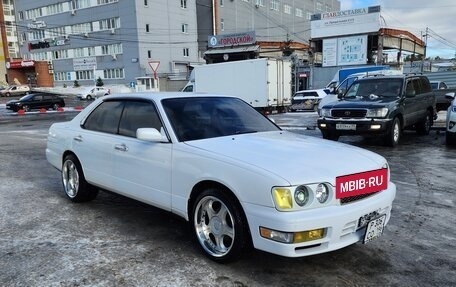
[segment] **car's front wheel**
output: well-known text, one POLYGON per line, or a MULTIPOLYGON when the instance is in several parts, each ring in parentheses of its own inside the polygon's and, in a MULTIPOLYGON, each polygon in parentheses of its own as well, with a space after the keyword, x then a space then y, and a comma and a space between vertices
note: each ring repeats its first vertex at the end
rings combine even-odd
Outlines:
POLYGON ((211 259, 217 262, 228 262, 237 259, 240 255, 242 250, 246 247, 248 238, 247 223, 238 202, 217 188, 209 188, 199 194, 194 202, 191 219, 194 233, 199 244, 204 253, 211 259))
POLYGON ((400 140, 402 131, 401 124, 399 118, 395 117, 391 126, 390 129, 385 137, 385 144, 389 146, 393 147, 398 145, 400 140))
POLYGON ((69 155, 64 158, 62 169, 62 181, 65 193, 73 202, 81 202, 93 200, 98 194, 98 190, 88 183, 86 181, 82 169, 81 165, 78 160, 74 155, 69 155))
POLYGON ((29 112, 30 111, 30 107, 28 105, 24 105, 22 108, 25 112, 29 112))
POLYGON ((56 103, 54 105, 53 103, 52 109, 54 110, 58 110, 60 107, 60 105, 56 103))
POLYGON ((92 100, 92 96, 91 95, 87 95, 86 98, 88 100, 92 100))

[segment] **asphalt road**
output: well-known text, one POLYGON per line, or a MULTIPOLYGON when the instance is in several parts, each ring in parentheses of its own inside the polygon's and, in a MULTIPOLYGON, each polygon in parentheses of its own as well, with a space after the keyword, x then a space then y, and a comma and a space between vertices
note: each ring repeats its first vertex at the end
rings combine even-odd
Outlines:
MULTIPOLYGON (((405 133, 400 146, 394 149, 380 145, 376 139, 367 140, 360 137, 341 137, 340 141, 372 150, 386 157, 390 163, 392 180, 397 186, 397 196, 393 207, 392 218, 382 237, 366 245, 360 243, 334 252, 302 258, 289 259, 253 250, 247 253, 237 262, 227 265, 216 264, 201 254, 193 240, 186 222, 166 212, 114 194, 103 192, 92 203, 72 204, 65 196, 61 185, 59 172, 50 166, 45 159, 47 129, 52 122, 66 120, 75 115, 69 113, 17 117, 0 123, 0 245, 0 286, 456 286, 456 236, 455 223, 456 149, 444 146, 444 133, 435 130, 428 136, 418 136, 414 133, 405 133)), ((321 138, 319 130, 314 128, 316 115, 312 113, 297 113, 272 116, 278 124, 291 131, 321 138)))

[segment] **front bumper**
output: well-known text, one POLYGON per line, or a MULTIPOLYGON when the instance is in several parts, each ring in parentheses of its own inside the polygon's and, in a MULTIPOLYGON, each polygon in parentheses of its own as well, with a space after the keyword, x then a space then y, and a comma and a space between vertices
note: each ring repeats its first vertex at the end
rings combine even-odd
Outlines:
POLYGON ((317 125, 320 130, 335 133, 341 135, 351 135, 374 134, 386 134, 390 130, 392 123, 392 119, 359 119, 357 120, 347 119, 318 118, 317 125), (338 124, 344 124, 355 125, 355 129, 344 129, 338 128, 338 124))
POLYGON ((320 208, 296 212, 280 212, 273 208, 260 206, 252 204, 245 204, 245 209, 254 247, 260 250, 287 257, 300 257, 323 253, 339 249, 355 243, 363 239, 366 227, 358 228, 358 222, 361 217, 365 215, 376 211, 380 214, 386 214, 386 224, 389 220, 391 215, 392 203, 395 197, 396 191, 396 187, 393 183, 389 182, 388 189, 366 198, 350 204, 320 208), (263 227, 284 232, 298 232, 323 228, 326 229, 325 236, 321 239, 300 243, 292 244, 282 243, 261 237, 259 231, 259 227, 263 227))

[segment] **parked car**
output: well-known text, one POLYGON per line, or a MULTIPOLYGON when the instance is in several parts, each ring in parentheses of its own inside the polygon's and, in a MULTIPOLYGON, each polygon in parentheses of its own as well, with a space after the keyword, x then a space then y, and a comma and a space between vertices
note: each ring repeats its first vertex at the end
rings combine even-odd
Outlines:
POLYGON ((12 110, 16 112, 21 109, 27 112, 33 109, 41 109, 41 108, 57 110, 58 108, 66 106, 63 98, 55 94, 47 93, 34 93, 32 94, 28 94, 24 96, 17 100, 11 100, 6 103, 6 108, 12 110))
POLYGON ((71 201, 80 202, 95 199, 99 188, 112 191, 158 207, 176 214, 189 221, 193 233, 203 252, 211 259, 220 262, 234 260, 251 244, 258 249, 289 257, 299 257, 331 251, 362 241, 366 243, 378 237, 389 219, 396 188, 391 181, 388 162, 378 154, 360 148, 284 131, 247 103, 235 97, 181 93, 134 93, 98 98, 69 122, 54 123, 49 130, 46 152, 47 160, 60 171, 65 193, 71 201))
POLYGON ((449 145, 456 145, 456 102, 455 97, 456 93, 452 92, 447 94, 447 99, 451 101, 451 104, 447 111, 446 124, 446 144, 449 145))
POLYGON ((308 90, 298 91, 293 95, 290 108, 289 106, 289 111, 292 112, 300 110, 309 110, 316 111, 320 101, 327 96, 327 90, 323 89, 316 89, 314 90, 308 90))
POLYGON ((434 119, 436 119, 435 97, 432 91, 428 78, 421 75, 402 75, 400 76, 377 76, 358 79, 351 85, 345 93, 338 95, 339 100, 331 102, 321 107, 317 124, 325 139, 337 140, 342 135, 374 135, 383 137, 386 144, 394 147, 399 143, 403 129, 408 128, 415 128, 418 134, 425 135, 429 134, 434 119))
POLYGON ((83 90, 82 92, 81 92, 77 94, 77 98, 86 100, 90 100, 95 99, 102 96, 108 95, 110 94, 110 90, 104 87, 94 87, 83 90))
POLYGON ((449 106, 450 108, 451 102, 451 100, 446 97, 447 94, 451 92, 456 92, 456 88, 449 88, 445 82, 441 81, 430 81, 431 85, 436 97, 436 106, 437 112, 447 110, 449 106))
POLYGON ((13 96, 18 96, 28 94, 30 91, 30 87, 26 85, 14 85, 7 87, 7 88, 0 91, 0 93, 2 97, 4 96, 8 97, 13 96))

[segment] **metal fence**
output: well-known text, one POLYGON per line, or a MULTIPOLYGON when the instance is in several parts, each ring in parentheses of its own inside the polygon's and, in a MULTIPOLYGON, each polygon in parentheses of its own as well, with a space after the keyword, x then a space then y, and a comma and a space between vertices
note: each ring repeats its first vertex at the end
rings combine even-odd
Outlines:
POLYGON ((424 73, 429 79, 431 81, 442 81, 446 83, 449 88, 456 88, 456 71, 447 71, 443 72, 434 72, 424 73))

